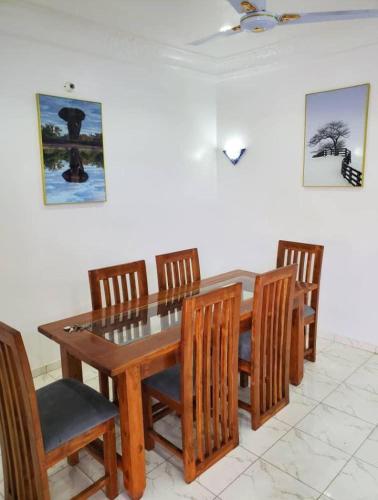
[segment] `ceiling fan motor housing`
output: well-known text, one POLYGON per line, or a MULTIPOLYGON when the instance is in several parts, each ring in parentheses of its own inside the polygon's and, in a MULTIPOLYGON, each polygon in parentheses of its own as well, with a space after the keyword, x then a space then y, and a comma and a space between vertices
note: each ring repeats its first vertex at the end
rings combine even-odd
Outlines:
POLYGON ((254 32, 258 32, 267 31, 274 28, 278 23, 277 17, 273 14, 266 12, 256 12, 254 13, 248 14, 241 19, 240 26, 242 31, 254 32))

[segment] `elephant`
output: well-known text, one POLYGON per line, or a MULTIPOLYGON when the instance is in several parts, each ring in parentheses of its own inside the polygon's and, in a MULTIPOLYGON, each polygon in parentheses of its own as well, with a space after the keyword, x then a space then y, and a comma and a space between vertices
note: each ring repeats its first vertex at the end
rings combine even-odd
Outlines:
POLYGON ((84 169, 83 163, 81 159, 79 149, 73 146, 70 150, 70 168, 62 174, 63 178, 68 182, 75 183, 82 183, 87 181, 89 176, 84 169))
POLYGON ((84 120, 86 115, 81 109, 75 108, 63 107, 65 108, 61 108, 58 114, 60 118, 67 122, 68 131, 70 140, 77 140, 79 139, 82 121, 84 120))

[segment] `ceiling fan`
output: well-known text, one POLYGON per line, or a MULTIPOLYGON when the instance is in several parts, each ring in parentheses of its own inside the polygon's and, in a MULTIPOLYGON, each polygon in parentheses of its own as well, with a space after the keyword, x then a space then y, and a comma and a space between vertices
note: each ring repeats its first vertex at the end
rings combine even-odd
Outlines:
POLYGON ((272 29, 278 26, 294 24, 319 23, 319 22, 351 20, 378 17, 378 9, 352 10, 345 11, 301 13, 292 13, 276 14, 266 10, 266 0, 253 0, 251 1, 227 0, 241 15, 240 24, 232 28, 224 30, 191 43, 191 45, 200 45, 217 38, 221 38, 231 36, 243 32, 261 33, 272 29))

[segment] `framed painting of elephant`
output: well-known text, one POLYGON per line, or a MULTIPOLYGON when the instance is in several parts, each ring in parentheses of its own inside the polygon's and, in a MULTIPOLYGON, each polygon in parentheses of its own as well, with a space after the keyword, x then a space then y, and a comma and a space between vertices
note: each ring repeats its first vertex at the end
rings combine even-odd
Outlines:
POLYGON ((100 103, 69 98, 37 94, 37 100, 41 154, 44 201, 45 205, 75 203, 98 202, 106 202, 106 189, 104 161, 102 121, 102 108, 100 103))

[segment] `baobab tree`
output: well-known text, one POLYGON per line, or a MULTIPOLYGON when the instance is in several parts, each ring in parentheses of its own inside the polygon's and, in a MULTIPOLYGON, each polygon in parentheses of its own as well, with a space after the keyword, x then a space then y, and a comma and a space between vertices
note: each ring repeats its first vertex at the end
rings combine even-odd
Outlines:
POLYGON ((341 148, 345 147, 345 141, 342 139, 348 138, 350 134, 350 130, 347 124, 341 120, 339 121, 332 121, 328 123, 324 126, 318 129, 316 133, 309 141, 309 146, 318 146, 316 153, 319 153, 325 149, 331 147, 334 149, 335 156, 338 156, 341 148))

